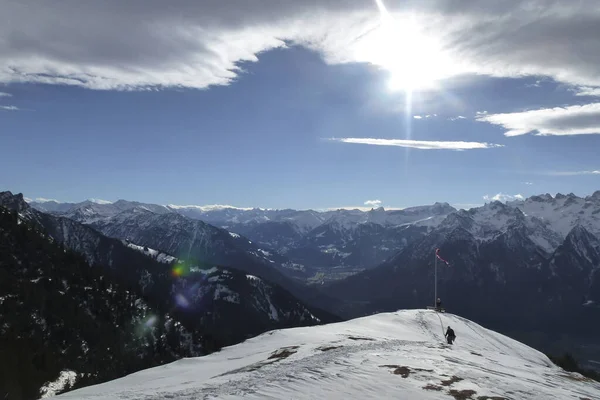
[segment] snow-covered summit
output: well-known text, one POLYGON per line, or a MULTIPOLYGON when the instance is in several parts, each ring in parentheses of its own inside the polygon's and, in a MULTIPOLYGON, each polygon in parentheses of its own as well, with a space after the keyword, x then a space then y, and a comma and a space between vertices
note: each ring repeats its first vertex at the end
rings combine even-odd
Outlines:
POLYGON ((406 310, 393 313, 386 313, 323 326, 272 331, 205 357, 184 359, 167 365, 146 370, 106 383, 77 390, 57 397, 63 399, 145 399, 176 398, 181 400, 202 398, 299 399, 384 399, 389 398, 418 399, 563 399, 600 399, 600 384, 554 366, 545 355, 525 345, 458 316, 423 310, 406 310), (443 333, 448 324, 456 331, 457 339, 453 347, 443 343, 443 333))

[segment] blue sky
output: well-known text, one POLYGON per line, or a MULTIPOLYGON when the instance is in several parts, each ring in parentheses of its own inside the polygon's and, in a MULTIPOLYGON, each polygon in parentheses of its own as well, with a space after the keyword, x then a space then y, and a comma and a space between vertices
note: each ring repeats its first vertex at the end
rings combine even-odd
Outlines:
MULTIPOLYGON (((12 52, 22 43, 0 75, 0 189, 64 201, 80 201, 87 198, 125 199, 164 204, 227 204, 244 207, 317 208, 364 206, 367 200, 378 200, 383 206, 402 207, 445 201, 455 205, 482 204, 486 199, 557 192, 587 195, 600 188, 600 99, 600 67, 585 48, 569 48, 567 54, 553 52, 551 41, 530 43, 532 55, 504 59, 499 47, 527 42, 514 37, 490 43, 491 50, 482 51, 480 44, 451 51, 475 51, 470 64, 446 77, 433 70, 420 77, 422 66, 415 62, 415 71, 403 66, 425 56, 410 47, 398 56, 402 67, 384 58, 395 46, 372 54, 355 48, 339 54, 332 52, 356 32, 334 31, 321 44, 293 32, 279 35, 264 32, 278 24, 255 17, 251 9, 233 26, 222 27, 216 22, 223 11, 215 7, 213 21, 191 21, 207 31, 226 32, 227 43, 216 40, 213 49, 224 63, 188 61, 201 50, 161 50, 160 41, 152 54, 143 35, 136 42, 87 48, 109 31, 77 36, 83 26, 66 26, 59 33, 70 46, 42 49, 21 41, 12 45, 12 52), (390 88, 389 81, 399 76, 406 81, 435 83, 435 88, 390 88), (273 37, 290 39, 285 48, 271 42, 273 37), (546 44, 552 60, 535 53, 546 44), (232 31, 246 32, 251 25, 253 34, 232 38, 232 31), (31 55, 49 60, 47 64, 32 61, 31 55), (486 60, 480 70, 472 66, 479 60, 486 60), (76 50, 85 44, 88 55, 76 50), (336 37, 337 47, 327 42, 336 37)), ((354 18, 321 9, 318 15, 342 21, 357 30, 354 18)), ((12 37, 43 35, 12 24, 12 37)), ((553 23, 532 12, 533 23, 550 31, 553 23)), ((595 16, 596 7, 585 15, 569 14, 575 27, 579 18, 595 16)), ((13 17, 34 18, 14 6, 13 17)), ((405 11, 390 8, 389 14, 395 17, 405 11)), ((114 2, 113 19, 119 19, 118 5, 114 2)), ((427 54, 427 66, 439 61, 427 54)), ((564 28, 578 38, 583 33, 564 28)), ((33 25, 50 23, 50 16, 33 25)), ((377 22, 377 13, 366 11, 377 22)), ((529 39, 535 32, 523 33, 529 39)))

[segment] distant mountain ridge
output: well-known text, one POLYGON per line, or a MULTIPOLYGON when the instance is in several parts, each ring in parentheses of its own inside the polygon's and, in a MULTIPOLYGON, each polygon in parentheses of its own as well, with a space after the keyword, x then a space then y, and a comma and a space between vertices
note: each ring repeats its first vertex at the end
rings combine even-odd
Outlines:
MULTIPOLYGON (((32 202, 31 206, 92 226, 110 236, 132 240, 140 244, 144 240, 131 238, 131 234, 124 231, 124 224, 131 228, 145 223, 143 219, 156 220, 161 218, 174 226, 178 224, 181 232, 194 230, 190 220, 199 220, 247 238, 259 247, 251 251, 263 261, 275 265, 286 275, 304 281, 308 280, 317 283, 350 275, 366 268, 374 267, 405 247, 412 240, 440 223, 443 217, 457 210, 446 203, 436 203, 430 206, 413 207, 402 210, 386 210, 380 207, 367 212, 341 209, 332 211, 296 210, 244 209, 220 207, 210 208, 191 206, 165 206, 120 200, 110 204, 99 204, 89 201, 62 207, 58 204, 47 202, 42 203, 32 202)), ((173 240, 168 243, 150 242, 146 244, 180 256, 182 248, 175 248, 186 240, 173 240)))

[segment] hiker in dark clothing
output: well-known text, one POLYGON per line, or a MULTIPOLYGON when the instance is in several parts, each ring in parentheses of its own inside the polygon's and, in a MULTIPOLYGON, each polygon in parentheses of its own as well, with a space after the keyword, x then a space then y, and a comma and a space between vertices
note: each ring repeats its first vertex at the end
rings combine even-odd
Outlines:
POLYGON ((448 344, 453 344, 453 342, 456 338, 456 336, 454 332, 451 328, 449 325, 445 334, 448 344))

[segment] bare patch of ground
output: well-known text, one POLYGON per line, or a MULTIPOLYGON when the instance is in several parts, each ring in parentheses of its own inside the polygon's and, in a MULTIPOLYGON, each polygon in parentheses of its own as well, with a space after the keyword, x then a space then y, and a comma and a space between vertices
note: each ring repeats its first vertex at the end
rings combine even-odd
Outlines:
POLYGON ((407 378, 410 374, 412 372, 433 372, 433 370, 429 370, 418 368, 404 366, 394 365, 382 365, 379 367, 386 368, 391 368, 393 369, 392 373, 396 375, 400 375, 404 378, 407 378))
POLYGON ((453 389, 448 392, 452 396, 457 400, 463 400, 472 399, 472 396, 476 394, 476 391, 472 390, 455 390, 453 389))
POLYGON ((349 339, 358 341, 359 340, 371 341, 375 341, 375 339, 366 337, 354 336, 347 336, 349 339))
POLYGON ((442 381, 441 384, 443 386, 449 386, 455 383, 463 380, 463 378, 460 378, 456 376, 452 376, 450 379, 442 381))
POLYGON ((327 346, 325 347, 321 347, 317 349, 320 350, 324 352, 327 351, 332 350, 343 347, 344 346, 327 346))
POLYGON ((299 346, 290 346, 288 347, 284 347, 273 352, 268 358, 269 359, 283 359, 288 357, 296 353, 299 346))

